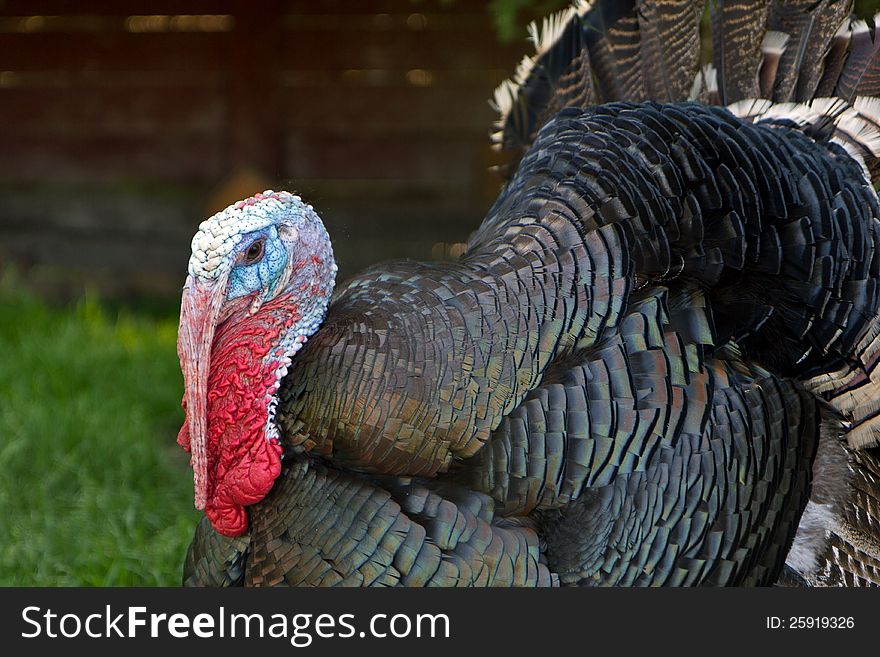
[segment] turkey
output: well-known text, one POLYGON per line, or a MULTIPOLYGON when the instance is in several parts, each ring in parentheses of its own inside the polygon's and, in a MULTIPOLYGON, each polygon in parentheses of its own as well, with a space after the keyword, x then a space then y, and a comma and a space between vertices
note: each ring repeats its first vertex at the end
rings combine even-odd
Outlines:
POLYGON ((184 564, 184 585, 415 586, 880 585, 880 206, 873 187, 880 179, 880 37, 851 15, 851 1, 715 1, 710 9, 711 43, 702 43, 700 0, 577 3, 532 31, 537 50, 495 94, 500 117, 493 140, 512 154, 505 186, 457 262, 396 262, 372 267, 333 290, 336 270, 330 239, 315 209, 293 193, 265 191, 203 221, 194 239, 182 301, 178 348, 185 384, 186 420, 177 441, 192 454, 196 507, 204 510, 184 564), (714 65, 701 66, 702 51, 710 48, 714 65))

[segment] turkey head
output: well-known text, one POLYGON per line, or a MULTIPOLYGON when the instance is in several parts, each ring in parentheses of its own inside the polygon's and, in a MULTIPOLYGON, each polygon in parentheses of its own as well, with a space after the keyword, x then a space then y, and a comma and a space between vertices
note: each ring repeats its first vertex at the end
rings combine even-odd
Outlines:
POLYGON ((182 297, 177 350, 185 383, 184 402, 186 417, 177 442, 192 455, 196 508, 204 510, 217 532, 231 537, 246 532, 248 521, 246 507, 264 498, 281 472, 281 447, 274 419, 279 384, 298 349, 323 321, 337 271, 328 234, 316 212, 296 195, 269 190, 232 205, 203 222, 192 241, 192 251, 182 297))

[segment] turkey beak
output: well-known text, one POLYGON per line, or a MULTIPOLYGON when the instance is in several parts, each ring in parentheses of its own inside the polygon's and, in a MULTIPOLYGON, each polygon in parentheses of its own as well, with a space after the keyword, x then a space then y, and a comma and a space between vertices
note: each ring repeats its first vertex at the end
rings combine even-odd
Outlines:
POLYGON ((178 337, 178 353, 185 386, 186 418, 190 441, 191 459, 194 474, 195 504, 196 509, 204 509, 208 495, 207 428, 207 389, 211 358, 211 348, 218 319, 225 297, 227 274, 206 282, 191 275, 187 279, 183 290, 178 337))

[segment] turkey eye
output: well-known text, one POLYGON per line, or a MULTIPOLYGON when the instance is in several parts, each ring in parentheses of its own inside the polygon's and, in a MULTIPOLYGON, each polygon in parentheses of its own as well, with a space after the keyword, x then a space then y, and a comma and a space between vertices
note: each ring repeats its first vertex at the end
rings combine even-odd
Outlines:
POLYGON ((262 256, 264 252, 264 239, 259 239, 252 243, 245 254, 245 263, 252 264, 259 260, 262 256))

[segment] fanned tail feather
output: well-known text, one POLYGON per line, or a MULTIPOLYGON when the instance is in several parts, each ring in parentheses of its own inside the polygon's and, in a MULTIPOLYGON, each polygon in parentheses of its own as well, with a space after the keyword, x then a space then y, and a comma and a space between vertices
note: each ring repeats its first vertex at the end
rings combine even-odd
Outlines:
MULTIPOLYGON (((859 93, 863 94, 869 89, 864 79, 876 56, 879 44, 875 39, 866 21, 862 20, 852 21, 850 29, 850 45, 848 54, 835 88, 835 95, 850 101, 859 93)), ((878 19, 875 17, 875 25, 878 19)))
POLYGON ((641 39, 640 57, 644 74, 645 92, 650 98, 667 102, 681 100, 686 97, 700 63, 700 21, 704 2, 692 0, 651 0, 639 4, 638 22, 641 39))
POLYGON ((750 98, 766 98, 775 102, 807 102, 814 98, 836 96, 852 103, 857 96, 880 96, 880 40, 864 20, 850 20, 853 0, 717 0, 708 4, 712 36, 708 44, 701 43, 701 26, 706 0, 581 0, 529 29, 536 53, 524 58, 512 79, 504 82, 496 92, 494 105, 500 113, 493 139, 496 147, 523 151, 529 147, 541 125, 565 107, 583 107, 617 100, 675 102, 689 100, 726 105, 750 98), (701 68, 701 52, 712 52, 712 68, 701 68))
POLYGON ((764 99, 772 98, 774 85, 778 75, 780 64, 788 46, 790 36, 786 33, 774 31, 768 31, 765 35, 761 48, 762 54, 762 61, 759 78, 760 97, 764 99))
POLYGON ((500 115, 492 139, 496 148, 520 149, 525 150, 534 138, 539 128, 557 112, 567 106, 588 106, 598 102, 591 74, 591 64, 583 33, 577 20, 581 12, 587 11, 588 5, 578 4, 544 19, 541 29, 534 22, 529 28, 530 37, 536 48, 535 56, 525 55, 512 78, 503 82, 495 91, 493 105, 500 115))
POLYGON ((767 0, 748 0, 742 1, 718 0, 711 13, 711 19, 714 67, 718 70, 721 104, 727 104, 747 98, 753 98, 759 96, 758 76, 762 60, 761 46, 769 7, 767 0))

